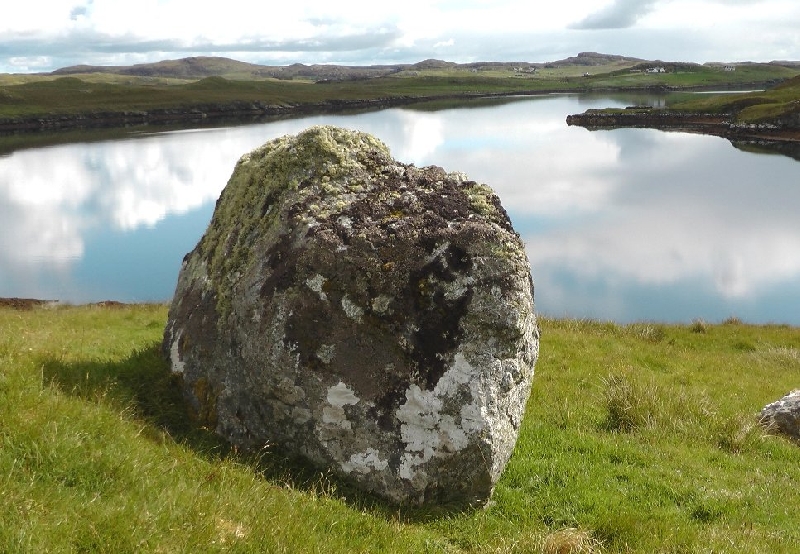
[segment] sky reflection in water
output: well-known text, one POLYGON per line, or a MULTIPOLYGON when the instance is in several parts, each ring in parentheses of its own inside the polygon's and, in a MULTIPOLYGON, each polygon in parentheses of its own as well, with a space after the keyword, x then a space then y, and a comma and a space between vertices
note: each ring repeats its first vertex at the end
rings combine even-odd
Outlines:
POLYGON ((688 321, 698 317, 714 322, 733 315, 749 321, 800 323, 800 164, 788 158, 741 152, 720 138, 634 129, 596 132, 565 126, 565 116, 595 106, 626 105, 626 99, 552 96, 479 107, 431 111, 396 109, 357 115, 311 117, 243 127, 160 134, 141 138, 19 151, 0 158, 0 296, 26 296, 84 302, 113 298, 124 301, 167 300, 172 294, 181 260, 204 232, 215 202, 239 157, 267 140, 323 122, 360 129, 380 137, 400 161, 462 171, 496 189, 526 243, 534 274, 537 310, 548 315, 611 319, 622 322, 641 320, 688 321))

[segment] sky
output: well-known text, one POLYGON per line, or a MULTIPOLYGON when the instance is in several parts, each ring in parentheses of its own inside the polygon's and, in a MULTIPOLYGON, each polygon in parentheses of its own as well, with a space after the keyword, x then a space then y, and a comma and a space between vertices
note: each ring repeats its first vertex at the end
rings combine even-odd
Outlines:
POLYGON ((353 65, 412 63, 430 58, 458 62, 489 61, 549 62, 590 51, 667 61, 718 62, 800 60, 800 2, 793 0, 562 0, 544 3, 512 0, 406 0, 392 3, 360 0, 298 0, 280 3, 246 0, 201 3, 196 0, 24 0, 5 4, 0 22, 0 73, 44 72, 71 65, 126 65, 195 56, 221 56, 268 65, 331 63, 353 65))

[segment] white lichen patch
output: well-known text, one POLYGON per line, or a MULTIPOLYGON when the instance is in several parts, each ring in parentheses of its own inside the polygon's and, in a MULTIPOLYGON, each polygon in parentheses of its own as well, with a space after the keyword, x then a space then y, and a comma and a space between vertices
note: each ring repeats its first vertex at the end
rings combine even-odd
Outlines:
POLYGON ((351 319, 357 322, 357 323, 361 323, 364 312, 363 308, 362 308, 350 300, 347 296, 343 296, 341 303, 343 309, 346 315, 351 319))
POLYGON ((358 403, 360 399, 355 394, 346 384, 340 381, 337 385, 329 388, 326 397, 328 403, 333 406, 340 407, 347 405, 354 405, 358 403))
POLYGON ((444 284, 444 298, 449 301, 454 301, 464 296, 475 283, 475 279, 472 275, 458 274, 453 282, 444 284))
POLYGON ((415 385, 411 385, 406 392, 406 402, 399 407, 396 413, 397 418, 401 423, 401 439, 405 445, 399 469, 399 475, 402 479, 413 480, 417 472, 416 468, 436 457, 444 457, 464 449, 469 445, 470 437, 481 431, 487 424, 485 411, 480 404, 480 384, 476 378, 472 367, 462 354, 458 352, 451 366, 440 379, 433 391, 426 391, 415 385), (462 405, 458 413, 447 413, 443 411, 446 398, 456 396, 464 385, 468 385, 472 401, 462 405))
POLYGON ((375 312, 382 315, 386 313, 389 309, 390 304, 392 301, 392 297, 385 295, 380 295, 373 299, 371 303, 372 309, 375 312))
MULTIPOLYGON (((429 264, 444 254, 450 246, 450 242, 444 242, 434 249, 425 260, 425 264, 429 264)), ((442 261, 446 268, 446 263, 444 259, 442 261)))
POLYGON ((181 360, 181 357, 179 347, 179 342, 182 335, 182 331, 179 331, 172 341, 170 349, 171 371, 176 374, 183 374, 185 369, 185 362, 181 360))
POLYGON ((349 460, 345 461, 341 465, 342 470, 346 473, 350 473, 354 472, 364 474, 374 471, 382 471, 388 469, 388 459, 381 458, 379 452, 373 448, 368 448, 365 452, 352 454, 349 460))
POLYGON ((356 405, 360 400, 350 388, 344 383, 340 381, 337 385, 329 388, 327 394, 326 398, 328 405, 323 407, 322 422, 326 424, 348 430, 352 428, 351 422, 347 420, 344 406, 349 405, 356 405))
POLYGON ((325 277, 320 274, 317 274, 312 277, 307 279, 305 283, 313 292, 317 293, 321 300, 327 301, 327 296, 323 289, 324 286, 327 280, 325 277))
POLYGON ((326 364, 330 364, 335 357, 335 345, 327 345, 324 344, 316 351, 316 355, 319 360, 326 364))

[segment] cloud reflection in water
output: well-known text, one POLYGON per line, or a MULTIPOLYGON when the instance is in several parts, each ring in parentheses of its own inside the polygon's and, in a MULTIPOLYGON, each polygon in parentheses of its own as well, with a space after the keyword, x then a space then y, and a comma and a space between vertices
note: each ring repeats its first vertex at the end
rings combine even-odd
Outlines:
MULTIPOLYGON (((110 233, 131 234, 158 227, 182 214, 204 213, 193 237, 177 249, 188 252, 201 234, 217 198, 239 156, 274 137, 295 132, 314 124, 330 123, 371 132, 388 144, 397 159, 421 166, 431 164, 462 172, 495 188, 527 245, 533 268, 539 310, 554 316, 596 317, 626 321, 641 319, 688 320, 697 317, 720 319, 732 314, 756 321, 789 321, 800 325, 800 227, 795 208, 800 205, 800 164, 788 158, 742 153, 720 138, 644 130, 589 131, 565 126, 566 114, 613 103, 609 100, 556 96, 481 107, 427 111, 396 109, 357 115, 313 117, 225 129, 169 133, 144 138, 20 151, 0 159, 0 217, 4 223, 0 241, 0 295, 74 295, 73 301, 98 300, 78 282, 50 293, 41 275, 50 273, 63 284, 75 279, 76 269, 87 257, 88 237, 110 233)), ((146 299, 168 299, 175 281, 154 284, 146 299)), ((113 288, 107 290, 124 300, 143 299, 113 288)))

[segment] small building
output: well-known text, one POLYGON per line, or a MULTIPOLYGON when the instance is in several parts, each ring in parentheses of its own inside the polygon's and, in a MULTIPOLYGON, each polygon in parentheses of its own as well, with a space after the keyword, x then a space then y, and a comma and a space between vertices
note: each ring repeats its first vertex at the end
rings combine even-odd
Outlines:
POLYGON ((732 65, 728 65, 724 66, 724 71, 729 72, 737 71, 736 70, 736 66, 732 65))
POLYGON ((658 67, 649 68, 645 71, 648 73, 666 73, 666 69, 662 66, 656 66, 658 67))

